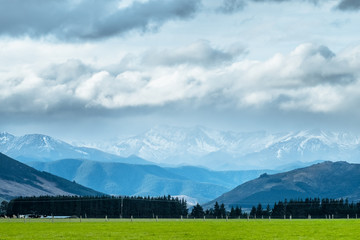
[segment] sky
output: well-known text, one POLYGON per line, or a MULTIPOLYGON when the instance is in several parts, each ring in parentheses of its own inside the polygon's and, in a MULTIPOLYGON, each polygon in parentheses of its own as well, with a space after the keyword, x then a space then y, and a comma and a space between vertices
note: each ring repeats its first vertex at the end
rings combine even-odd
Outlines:
POLYGON ((44 133, 70 142, 103 140, 137 134, 156 125, 203 126, 221 130, 248 131, 264 130, 273 132, 320 128, 327 130, 360 132, 358 125, 360 121, 360 1, 356 0, 73 0, 0 0, 0 130, 19 135, 30 133, 44 133))

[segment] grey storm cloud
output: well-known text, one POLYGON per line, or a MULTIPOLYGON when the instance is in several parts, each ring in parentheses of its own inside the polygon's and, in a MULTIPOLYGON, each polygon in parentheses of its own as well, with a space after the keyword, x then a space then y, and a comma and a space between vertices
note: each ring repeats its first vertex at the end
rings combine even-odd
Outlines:
POLYGON ((6 35, 15 37, 24 35, 34 37, 39 37, 52 35, 59 39, 71 40, 84 39, 100 39, 122 34, 135 29, 143 31, 153 30, 157 28, 166 22, 171 20, 192 18, 199 9, 201 2, 200 0, 151 0, 144 2, 134 2, 129 6, 125 8, 119 8, 120 1, 114 0, 95 0, 87 1, 83 0, 79 1, 61 0, 0 0, 0 35, 6 35))
POLYGON ((359 10, 360 8, 360 1, 358 0, 342 0, 338 6, 338 9, 346 11, 353 10, 359 10))
MULTIPOLYGON (((247 3, 252 2, 273 2, 277 3, 293 1, 295 0, 223 0, 223 4, 220 6, 218 10, 221 12, 226 13, 232 13, 237 12, 243 10, 247 3)), ((319 0, 299 0, 301 1, 305 1, 316 2, 319 0)))
MULTIPOLYGON (((218 8, 219 12, 221 12, 227 14, 236 13, 234 12, 242 11, 246 5, 250 2, 271 2, 275 3, 290 2, 294 2, 298 1, 303 2, 310 2, 316 4, 323 1, 329 1, 327 0, 223 0, 223 1, 222 5, 218 8)), ((358 0, 339 0, 339 4, 335 7, 340 10, 346 11, 353 10, 359 10, 360 8, 360 1, 358 0)))

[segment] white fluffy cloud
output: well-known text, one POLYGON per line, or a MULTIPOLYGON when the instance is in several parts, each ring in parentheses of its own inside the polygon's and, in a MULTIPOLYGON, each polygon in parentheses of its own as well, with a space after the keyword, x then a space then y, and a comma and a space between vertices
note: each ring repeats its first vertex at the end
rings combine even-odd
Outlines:
POLYGON ((358 82, 360 70, 354 64, 353 55, 359 55, 360 52, 355 53, 355 49, 351 56, 343 52, 336 56, 328 49, 323 46, 315 46, 311 44, 303 44, 287 55, 278 54, 266 61, 262 62, 245 63, 239 62, 237 68, 237 75, 241 76, 241 80, 235 83, 234 92, 243 93, 244 97, 239 99, 242 104, 249 106, 263 104, 274 104, 279 108, 285 110, 323 112, 328 112, 337 111, 348 106, 357 99, 357 94, 349 94, 347 89, 351 88, 360 90, 358 82))
MULTIPOLYGON (((76 111, 80 109, 103 109, 114 110, 132 107, 157 107, 176 102, 185 102, 198 106, 207 105, 212 98, 220 98, 224 101, 229 103, 230 108, 238 109, 253 108, 258 109, 272 107, 282 111, 333 112, 351 110, 358 100, 360 91, 359 79, 360 75, 360 46, 335 54, 326 47, 309 44, 302 44, 288 54, 276 54, 270 59, 263 61, 240 60, 232 57, 215 59, 224 63, 211 66, 195 64, 192 57, 204 50, 222 56, 226 51, 215 48, 208 44, 199 48, 192 44, 187 47, 188 51, 181 51, 183 61, 178 64, 160 64, 156 66, 143 59, 151 54, 151 49, 130 60, 140 65, 135 68, 115 73, 104 68, 87 65, 77 60, 70 60, 64 63, 52 64, 46 69, 33 71, 26 68, 12 73, 1 72, 0 81, 0 106, 1 112, 45 112, 64 108, 76 111)), ((167 52, 162 56, 156 57, 165 59, 180 53, 176 50, 172 53, 167 52)), ((212 60, 213 54, 200 55, 204 62, 212 60)), ((162 50, 154 50, 154 54, 164 53, 162 50)), ((215 99, 211 104, 216 104, 215 99)))

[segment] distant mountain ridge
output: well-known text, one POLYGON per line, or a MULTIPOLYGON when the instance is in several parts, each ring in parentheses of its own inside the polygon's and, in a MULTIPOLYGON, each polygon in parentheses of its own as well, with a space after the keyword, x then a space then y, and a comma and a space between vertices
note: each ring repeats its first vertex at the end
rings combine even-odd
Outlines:
POLYGON ((328 161, 307 167, 273 175, 263 174, 258 178, 242 184, 230 191, 224 194, 205 205, 205 207, 211 207, 216 201, 223 203, 227 206, 233 206, 238 205, 244 207, 250 207, 261 202, 264 206, 273 204, 279 200, 305 198, 314 197, 339 199, 340 198, 346 198, 350 201, 360 201, 360 164, 350 164, 346 162, 332 162, 328 161))
POLYGON ((136 155, 159 164, 176 164, 202 166, 219 170, 250 169, 281 169, 283 165, 288 165, 294 162, 302 162, 307 163, 320 160, 360 162, 360 138, 350 133, 340 133, 318 130, 308 130, 296 132, 272 133, 268 133, 264 131, 240 133, 242 132, 219 131, 203 127, 183 128, 179 127, 157 126, 142 134, 125 139, 118 140, 116 143, 111 143, 111 150, 122 156, 136 155))
POLYGON ((88 196, 105 195, 102 193, 91 189, 65 179, 46 172, 41 172, 0 153, 0 197, 8 200, 15 197, 22 196, 33 196, 48 195, 52 196, 59 195, 73 195, 88 196))
POLYGON ((140 164, 150 164, 152 163, 139 157, 135 156, 122 157, 104 152, 93 148, 79 147, 74 146, 46 135, 38 134, 29 134, 18 137, 8 133, 0 133, 0 152, 5 154, 22 162, 27 163, 33 161, 52 161, 67 158, 90 159, 100 161, 105 161, 120 162, 140 164))
POLYGON ((206 169, 195 167, 164 168, 154 165, 141 165, 118 163, 102 162, 74 159, 66 159, 62 160, 49 162, 35 162, 29 163, 31 166, 42 171, 47 171, 72 181, 73 180, 84 185, 105 193, 119 195, 161 196, 162 195, 183 195, 197 200, 202 203, 209 201, 245 181, 255 178, 264 172, 263 170, 243 171, 229 171, 225 172, 211 171, 206 169))
POLYGON ((318 130, 280 133, 268 133, 264 131, 241 133, 226 131, 219 131, 201 127, 185 128, 161 126, 153 128, 143 134, 113 142, 98 144, 100 149, 105 149, 106 152, 93 148, 74 146, 46 135, 32 134, 17 137, 7 133, 0 133, 0 151, 25 163, 33 161, 50 161, 64 159, 86 159, 104 162, 118 162, 136 164, 157 164, 161 166, 198 166, 218 170, 236 170, 269 169, 280 170, 289 169, 293 166, 307 166, 314 162, 341 160, 351 162, 360 162, 360 138, 350 133, 338 133, 318 130))

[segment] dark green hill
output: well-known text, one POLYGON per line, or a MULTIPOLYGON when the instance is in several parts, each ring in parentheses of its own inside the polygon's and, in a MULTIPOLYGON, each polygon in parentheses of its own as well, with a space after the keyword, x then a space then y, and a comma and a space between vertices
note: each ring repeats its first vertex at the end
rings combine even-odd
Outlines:
POLYGON ((59 195, 73 195, 86 196, 103 195, 103 194, 83 186, 46 172, 41 172, 35 169, 17 161, 1 153, 0 154, 0 197, 7 199, 10 199, 19 196, 29 196, 52 195, 50 196, 59 195))
POLYGON ((350 164, 346 162, 328 162, 321 163, 287 172, 272 175, 264 174, 255 180, 249 181, 224 194, 205 205, 205 208, 212 207, 216 201, 223 203, 227 206, 238 205, 244 207, 250 207, 259 203, 263 205, 272 204, 277 201, 287 199, 294 199, 311 197, 330 198, 336 199, 341 198, 346 198, 350 201, 360 201, 360 164, 350 164))

